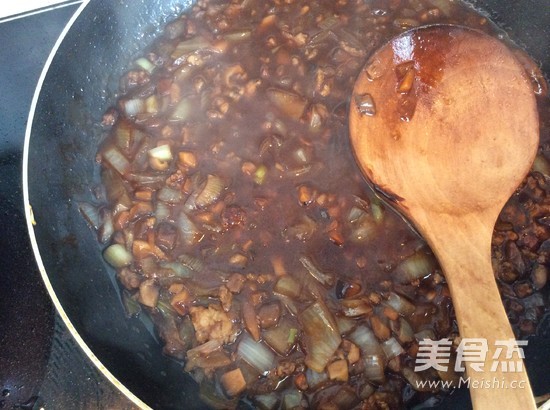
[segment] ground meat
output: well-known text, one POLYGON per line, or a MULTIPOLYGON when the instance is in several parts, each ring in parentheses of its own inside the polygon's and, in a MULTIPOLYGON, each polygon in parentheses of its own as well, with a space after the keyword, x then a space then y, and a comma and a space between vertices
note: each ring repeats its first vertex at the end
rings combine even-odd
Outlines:
POLYGON ((208 307, 191 307, 189 310, 194 328, 195 329, 197 341, 201 344, 211 340, 218 340, 224 343, 233 343, 236 339, 238 330, 232 322, 228 314, 212 305, 208 307))

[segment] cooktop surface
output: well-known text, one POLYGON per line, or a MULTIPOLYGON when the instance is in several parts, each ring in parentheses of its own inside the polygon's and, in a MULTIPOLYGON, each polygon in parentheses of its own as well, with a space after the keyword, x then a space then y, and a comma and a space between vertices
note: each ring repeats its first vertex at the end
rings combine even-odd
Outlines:
POLYGON ((30 247, 22 205, 21 168, 26 122, 36 84, 45 62, 60 33, 81 2, 46 1, 40 0, 0 6, 0 36, 2 43, 0 50, 0 158, 0 217, 2 229, 0 242, 0 408, 43 409, 133 409, 133 405, 101 375, 79 348, 56 313, 42 282, 30 247))

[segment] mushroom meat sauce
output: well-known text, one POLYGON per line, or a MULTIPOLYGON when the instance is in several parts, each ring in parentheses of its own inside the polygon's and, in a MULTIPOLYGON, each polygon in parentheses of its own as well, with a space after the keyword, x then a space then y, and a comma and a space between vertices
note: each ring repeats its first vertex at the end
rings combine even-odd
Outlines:
MULTIPOLYGON (((128 315, 148 314, 153 320, 167 355, 176 358, 200 385, 202 400, 214 408, 234 408, 243 400, 258 408, 380 409, 405 407, 447 392, 421 383, 426 380, 458 381, 454 370, 413 372, 420 340, 450 338, 457 347, 458 334, 449 290, 436 260, 420 236, 368 187, 355 164, 348 141, 347 110, 354 81, 370 53, 394 35, 421 24, 452 23, 465 25, 506 38, 488 19, 463 3, 444 0, 337 0, 331 1, 237 0, 224 2, 201 1, 167 25, 121 78, 118 99, 102 118, 106 133, 97 155, 101 176, 94 203, 80 203, 80 210, 106 246, 103 256, 116 270, 128 315)), ((550 239, 549 127, 546 85, 538 67, 521 50, 513 48, 533 82, 541 113, 541 147, 532 171, 504 209, 495 228, 492 248, 495 273, 508 315, 518 338, 532 335, 546 308, 550 239)))

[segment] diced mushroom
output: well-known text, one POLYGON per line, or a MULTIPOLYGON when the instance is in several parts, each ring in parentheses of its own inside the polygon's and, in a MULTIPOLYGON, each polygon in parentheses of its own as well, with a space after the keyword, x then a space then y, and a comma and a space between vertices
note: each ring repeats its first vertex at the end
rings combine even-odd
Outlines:
POLYGON ((331 380, 343 382, 347 382, 349 378, 348 364, 346 360, 338 360, 331 363, 327 366, 327 371, 328 375, 331 380))
POLYGON ((246 388, 246 382, 243 375, 241 370, 239 368, 232 370, 225 373, 221 376, 220 380, 225 392, 228 396, 233 397, 238 395, 243 392, 246 388))
POLYGON ((260 326, 264 329, 274 326, 278 323, 281 313, 281 308, 279 303, 273 302, 274 303, 265 304, 260 307, 258 313, 258 317, 260 326))

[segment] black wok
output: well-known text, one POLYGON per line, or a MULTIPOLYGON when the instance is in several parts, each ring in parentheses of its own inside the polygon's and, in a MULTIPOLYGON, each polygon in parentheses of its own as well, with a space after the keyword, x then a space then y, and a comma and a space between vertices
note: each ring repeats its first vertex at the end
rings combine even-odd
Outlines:
MULTIPOLYGON (((162 409, 203 409, 196 384, 181 369, 181 365, 162 355, 161 350, 150 325, 141 319, 126 319, 113 271, 107 268, 100 255, 100 246, 77 210, 77 201, 92 197, 91 187, 96 180, 94 158, 102 131, 99 124, 102 114, 114 99, 119 76, 142 48, 151 41, 160 26, 190 5, 191 1, 163 0, 92 0, 81 9, 52 54, 38 86, 28 123, 24 166, 25 202, 31 239, 41 273, 58 310, 82 348, 107 376, 138 405, 162 409)), ((550 15, 547 0, 474 0, 474 5, 488 12, 492 19, 508 30, 511 36, 542 64, 545 73, 550 73, 550 15)), ((550 318, 546 317, 537 337, 530 338, 526 354, 526 362, 535 394, 540 395, 550 391, 550 318)), ((441 408, 467 408, 471 406, 467 392, 454 393, 441 408)))

